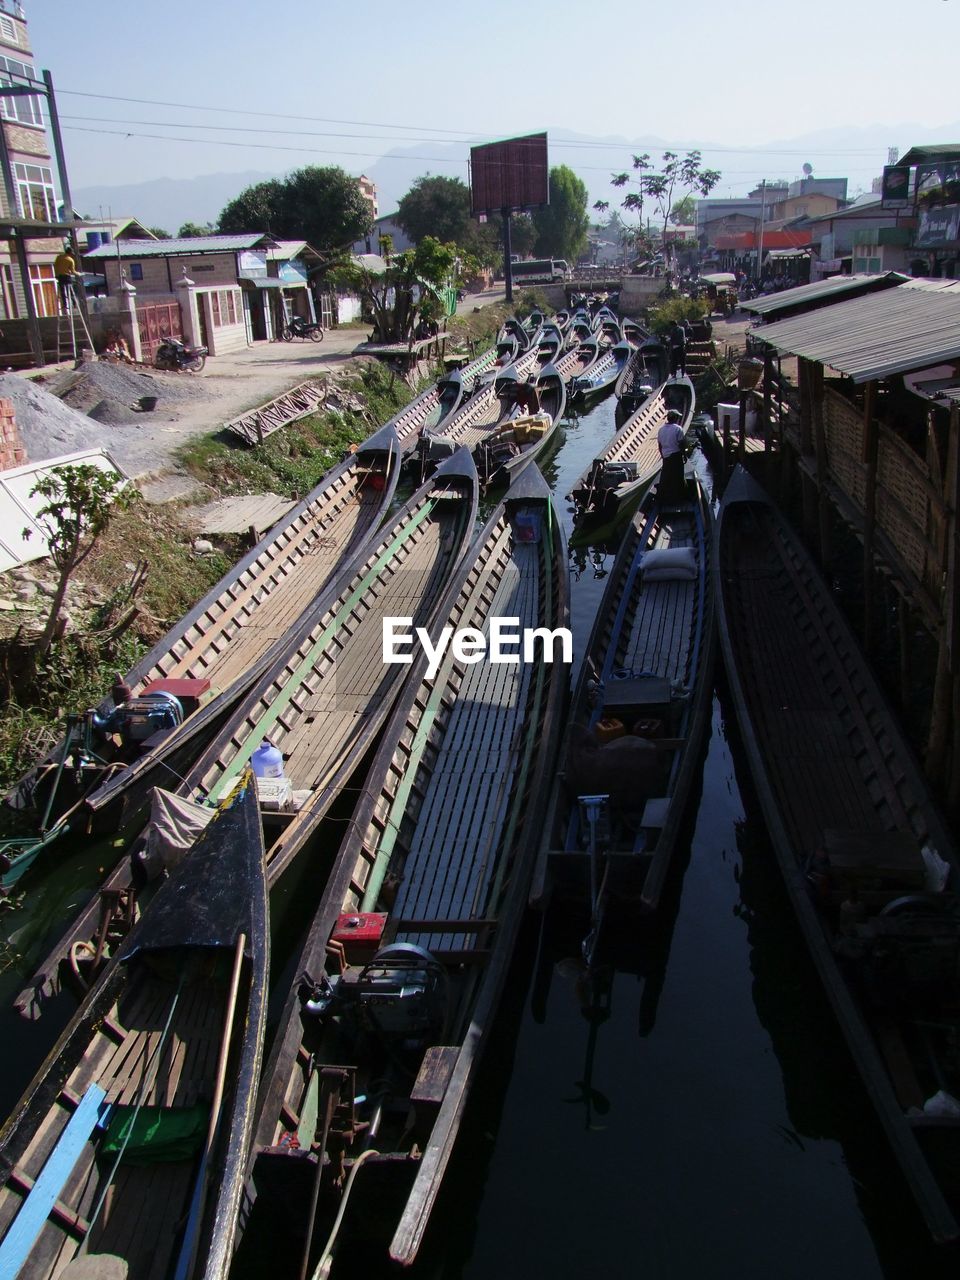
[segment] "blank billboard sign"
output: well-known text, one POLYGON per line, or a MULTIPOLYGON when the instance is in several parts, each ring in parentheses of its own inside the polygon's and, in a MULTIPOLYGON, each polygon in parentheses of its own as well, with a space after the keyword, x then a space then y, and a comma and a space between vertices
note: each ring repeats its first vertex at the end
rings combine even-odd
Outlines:
POLYGON ((548 178, 547 133, 541 133, 471 148, 470 164, 472 211, 474 215, 494 213, 504 209, 521 210, 548 204, 548 178))

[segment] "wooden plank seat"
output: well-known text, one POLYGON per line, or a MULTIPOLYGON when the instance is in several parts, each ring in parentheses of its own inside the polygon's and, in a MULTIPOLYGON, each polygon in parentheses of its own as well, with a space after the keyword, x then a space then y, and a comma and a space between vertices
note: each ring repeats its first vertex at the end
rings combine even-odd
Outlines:
POLYGON ((106 1093, 97 1085, 91 1083, 74 1111, 46 1161, 40 1174, 31 1187, 10 1229, 0 1245, 0 1276, 16 1276, 28 1258, 44 1224, 58 1202, 60 1193, 97 1126, 106 1113, 106 1093))

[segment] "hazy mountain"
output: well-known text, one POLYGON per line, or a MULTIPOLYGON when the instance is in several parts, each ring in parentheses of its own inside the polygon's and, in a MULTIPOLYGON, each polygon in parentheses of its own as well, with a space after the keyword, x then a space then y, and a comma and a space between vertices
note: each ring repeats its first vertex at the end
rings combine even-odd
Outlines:
MULTIPOLYGON (((800 176, 803 163, 811 163, 815 176, 850 176, 850 193, 870 187, 870 178, 880 176, 889 147, 898 147, 902 154, 914 144, 960 141, 960 122, 934 128, 912 123, 858 127, 836 126, 736 152, 736 142, 724 142, 721 150, 705 155, 705 162, 724 174, 716 194, 743 195, 763 177, 791 180, 800 176)), ((245 187, 279 174, 251 171, 238 173, 222 173, 187 179, 163 178, 135 184, 81 188, 74 192, 74 206, 85 215, 131 215, 152 226, 161 226, 175 233, 182 223, 215 221, 225 204, 245 187)), ((550 165, 564 164, 574 169, 588 186, 591 201, 610 200, 615 206, 621 196, 610 185, 610 175, 630 168, 632 154, 648 152, 656 164, 667 144, 662 138, 651 135, 629 138, 618 136, 596 137, 562 129, 548 129, 550 165)), ((468 144, 434 144, 422 142, 411 148, 394 147, 365 171, 377 185, 380 214, 390 214, 417 178, 428 173, 467 178, 468 144)), ((704 139, 683 143, 681 149, 721 147, 704 139)))
POLYGON ((72 190, 73 205, 81 215, 92 218, 133 216, 147 226, 163 228, 175 235, 180 226, 189 221, 198 223, 215 222, 226 204, 248 186, 275 176, 271 173, 249 171, 238 173, 219 173, 190 178, 162 178, 126 185, 96 186, 72 190))

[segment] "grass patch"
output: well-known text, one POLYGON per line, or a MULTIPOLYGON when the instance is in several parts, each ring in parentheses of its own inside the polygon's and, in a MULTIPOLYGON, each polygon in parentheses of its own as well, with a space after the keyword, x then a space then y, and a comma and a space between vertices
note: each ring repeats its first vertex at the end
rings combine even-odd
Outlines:
POLYGON ((185 445, 178 453, 178 461, 195 478, 219 491, 235 493, 275 492, 293 498, 305 496, 353 444, 359 443, 402 408, 412 398, 409 384, 383 364, 363 361, 356 373, 336 384, 347 401, 354 397, 361 407, 340 410, 326 409, 296 421, 269 436, 262 445, 248 447, 220 433, 209 434, 185 445))

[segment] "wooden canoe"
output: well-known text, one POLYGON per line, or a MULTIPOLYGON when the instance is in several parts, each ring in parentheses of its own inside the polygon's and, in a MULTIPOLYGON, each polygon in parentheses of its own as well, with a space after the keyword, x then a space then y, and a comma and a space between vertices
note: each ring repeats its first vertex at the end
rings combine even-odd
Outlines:
MULTIPOLYGON (((211 733, 243 692, 283 646, 287 634, 310 609, 332 579, 340 560, 357 554, 376 531, 393 498, 400 470, 397 436, 389 426, 374 434, 343 462, 330 471, 312 493, 230 570, 123 678, 132 697, 183 679, 206 683, 203 705, 184 721, 182 741, 211 733)), ((31 807, 52 817, 75 808, 80 798, 93 796, 131 762, 131 752, 116 753, 107 740, 97 740, 92 729, 84 724, 75 733, 74 745, 65 740, 17 784, 9 800, 17 808, 31 807), (81 749, 87 738, 95 741, 96 755, 81 749)), ((44 845, 30 842, 6 850, 4 882, 10 884, 29 868, 44 845)), ((105 717, 115 708, 109 696, 96 710, 105 717)))
POLYGON ((681 428, 689 433, 695 409, 695 392, 691 381, 683 376, 665 383, 629 418, 576 482, 571 493, 576 509, 576 527, 571 544, 612 531, 630 513, 659 472, 661 463, 656 436, 669 408, 681 412, 681 428))
POLYGON ((711 706, 715 628, 712 511, 695 477, 687 483, 688 500, 663 508, 654 498, 632 520, 607 581, 572 701, 564 755, 556 781, 533 897, 542 905, 554 887, 589 906, 594 936, 609 905, 630 907, 647 912, 657 908, 700 757, 711 706))
POLYGON ((781 513, 742 468, 736 468, 721 505, 718 534, 720 640, 736 714, 773 848, 810 954, 875 1108, 931 1233, 939 1242, 958 1239, 960 1143, 960 1073, 955 1036, 960 952, 959 871, 955 842, 932 801, 925 779, 826 583, 781 513), (927 891, 941 872, 946 882, 942 892, 927 891))
POLYGON ((214 815, 189 855, 157 892, 151 910, 95 984, 0 1132, 0 1275, 27 1280, 46 1280, 71 1274, 71 1261, 83 1252, 91 1266, 103 1255, 124 1260, 130 1280, 165 1280, 172 1276, 227 1280, 250 1140, 266 1019, 269 952, 261 822, 253 777, 248 772, 214 815))
POLYGON ((621 320, 621 325, 624 339, 629 342, 632 347, 637 348, 650 336, 649 331, 635 320, 628 318, 621 320))
POLYGON ((517 408, 505 419, 478 441, 473 449, 483 492, 510 484, 513 478, 531 461, 554 447, 557 442, 560 423, 566 408, 566 382, 554 366, 548 365, 542 368, 537 376, 535 386, 539 408, 533 415, 522 415, 517 408))
POLYGON ((657 339, 646 339, 637 345, 632 359, 624 367, 616 387, 616 394, 619 402, 617 411, 622 415, 628 417, 638 409, 650 395, 667 380, 669 373, 669 359, 665 346, 657 339))
POLYGON ((583 401, 592 402, 614 388, 632 354, 632 347, 624 340, 607 348, 584 373, 571 379, 569 389, 571 397, 575 397, 583 401))
POLYGON ((595 335, 591 335, 567 349, 554 366, 568 384, 572 384, 575 380, 586 375, 597 363, 601 355, 601 347, 595 335))
MULTIPOLYGON (((569 671, 563 662, 467 665, 448 654, 432 679, 421 662, 387 728, 298 967, 308 977, 289 997, 266 1069, 252 1154, 256 1210, 268 1214, 275 1197, 304 1204, 297 1249, 314 1254, 325 1239, 351 1169, 365 1234, 392 1210, 384 1235, 394 1259, 408 1265, 417 1253, 458 1130, 468 1092, 506 977, 525 903, 569 671), (357 1034, 357 1021, 327 984, 345 994, 353 990, 380 1025, 381 1036, 357 1034), (420 1016, 389 1008, 396 977, 412 993, 423 971, 420 1016), (337 1095, 336 1123, 321 1167, 325 1087, 337 1095), (320 1175, 318 1222, 309 1220, 309 1192, 320 1175), (447 1016, 426 996, 440 984, 447 1016)), ((567 627, 567 574, 563 536, 545 483, 534 465, 521 474, 480 535, 439 615, 446 627, 475 627, 488 638, 494 618, 514 617, 520 627, 567 627)))
MULTIPOLYGON (((352 567, 304 629, 290 638, 287 648, 244 697, 225 726, 170 790, 177 795, 216 803, 267 736, 282 753, 289 792, 283 787, 264 810, 267 875, 273 886, 317 828, 338 793, 360 763, 389 714, 408 667, 383 663, 382 619, 411 616, 415 627, 429 624, 473 533, 478 497, 477 471, 467 450, 459 450, 410 499, 359 564, 352 567)), ((46 958, 15 1003, 25 1017, 38 1018, 46 1000, 60 988, 62 965, 69 960, 74 944, 85 943, 97 954, 114 905, 128 903, 134 881, 131 859, 125 858, 46 958)), ((134 845, 135 854, 146 840, 143 836, 134 845)))

